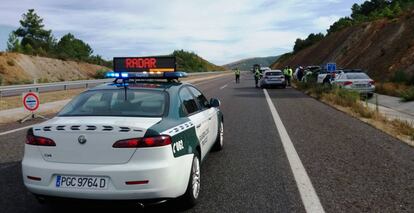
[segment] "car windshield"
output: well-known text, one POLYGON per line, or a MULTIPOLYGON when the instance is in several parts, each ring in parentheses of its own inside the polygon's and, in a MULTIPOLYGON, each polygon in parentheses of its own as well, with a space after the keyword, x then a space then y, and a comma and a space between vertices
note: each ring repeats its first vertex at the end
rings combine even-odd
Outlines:
POLYGON ((347 73, 346 75, 347 79, 369 79, 369 76, 367 74, 363 73, 347 73))
POLYGON ((166 97, 166 93, 161 91, 153 91, 132 89, 128 89, 125 97, 125 89, 115 89, 113 90, 95 90, 84 92, 74 99, 62 109, 58 116, 120 116, 143 117, 162 117, 166 108, 167 99, 166 97))
POLYGON ((282 75, 282 72, 278 72, 277 71, 273 72, 268 72, 264 74, 267 76, 278 76, 282 75))

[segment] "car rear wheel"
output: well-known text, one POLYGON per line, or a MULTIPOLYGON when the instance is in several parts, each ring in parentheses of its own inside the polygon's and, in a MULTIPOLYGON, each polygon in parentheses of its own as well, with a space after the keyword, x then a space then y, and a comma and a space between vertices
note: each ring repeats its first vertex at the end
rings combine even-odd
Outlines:
POLYGON ((214 151, 219 151, 223 149, 224 141, 224 128, 223 121, 220 122, 220 127, 219 127, 216 140, 214 145, 213 148, 214 151))
POLYGON ((188 208, 190 208, 196 205, 199 196, 201 184, 200 179, 201 174, 199 157, 196 153, 193 158, 193 160, 191 168, 190 176, 187 188, 185 194, 181 197, 180 198, 180 202, 181 206, 188 208))

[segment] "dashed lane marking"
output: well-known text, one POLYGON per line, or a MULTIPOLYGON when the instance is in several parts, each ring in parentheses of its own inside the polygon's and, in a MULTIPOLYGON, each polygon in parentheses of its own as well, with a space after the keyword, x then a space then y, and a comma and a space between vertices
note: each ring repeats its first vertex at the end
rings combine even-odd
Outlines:
POLYGON ((223 85, 225 86, 220 87, 220 90, 222 90, 228 86, 228 84, 223 85))

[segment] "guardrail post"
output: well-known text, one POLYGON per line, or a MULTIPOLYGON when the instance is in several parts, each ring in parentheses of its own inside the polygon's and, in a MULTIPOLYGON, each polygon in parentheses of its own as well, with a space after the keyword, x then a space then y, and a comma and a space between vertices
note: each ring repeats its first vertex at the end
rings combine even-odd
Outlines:
POLYGON ((88 88, 88 83, 86 83, 86 88, 88 88))
POLYGON ((67 85, 64 85, 64 90, 67 90, 67 85))
POLYGON ((2 109, 2 104, 3 106, 2 101, 2 93, 0 90, 0 112, 2 109))
POLYGON ((375 102, 376 108, 376 112, 379 112, 378 99, 378 94, 375 94, 375 102))

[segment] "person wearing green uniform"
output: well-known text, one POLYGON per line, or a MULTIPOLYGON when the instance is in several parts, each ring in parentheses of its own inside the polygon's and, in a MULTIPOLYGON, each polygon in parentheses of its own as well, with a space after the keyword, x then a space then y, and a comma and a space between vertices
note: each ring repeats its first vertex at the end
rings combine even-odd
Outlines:
POLYGON ((235 78, 236 84, 240 83, 240 70, 237 68, 236 67, 235 74, 235 78))
POLYGON ((255 87, 258 88, 259 87, 258 84, 261 74, 258 68, 255 68, 254 76, 255 80, 255 87))

